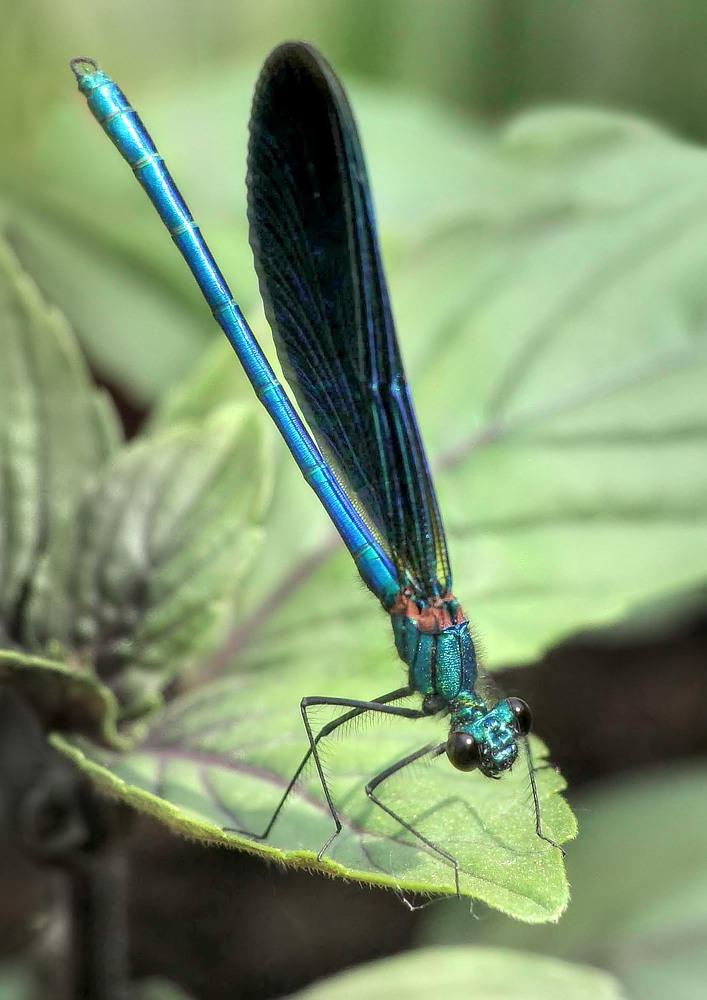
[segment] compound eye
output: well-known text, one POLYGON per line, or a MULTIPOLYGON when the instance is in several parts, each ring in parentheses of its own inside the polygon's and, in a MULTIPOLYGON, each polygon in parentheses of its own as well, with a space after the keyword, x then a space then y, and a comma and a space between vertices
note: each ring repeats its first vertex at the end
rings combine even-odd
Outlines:
POLYGON ((530 733, 532 726, 532 714, 530 709, 526 702, 519 698, 515 697, 507 698, 507 702, 514 716, 517 731, 519 735, 526 736, 530 733))
POLYGON ((446 750, 449 761, 457 769, 465 772, 473 770, 480 766, 481 760, 478 744, 472 736, 464 732, 459 731, 450 733, 447 743, 446 750))

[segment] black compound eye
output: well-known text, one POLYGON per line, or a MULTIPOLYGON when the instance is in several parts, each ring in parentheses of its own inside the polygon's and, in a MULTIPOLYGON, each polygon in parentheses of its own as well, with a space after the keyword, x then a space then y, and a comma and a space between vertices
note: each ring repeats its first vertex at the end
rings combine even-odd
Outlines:
POLYGON ((519 698, 515 697, 507 698, 507 702, 514 716, 517 731, 521 736, 526 736, 530 733, 532 726, 532 714, 530 709, 526 702, 519 698))
POLYGON ((458 731, 450 733, 447 743, 446 750, 448 758, 454 767, 461 771, 471 771, 478 767, 481 762, 480 754, 478 745, 472 736, 464 732, 458 731))

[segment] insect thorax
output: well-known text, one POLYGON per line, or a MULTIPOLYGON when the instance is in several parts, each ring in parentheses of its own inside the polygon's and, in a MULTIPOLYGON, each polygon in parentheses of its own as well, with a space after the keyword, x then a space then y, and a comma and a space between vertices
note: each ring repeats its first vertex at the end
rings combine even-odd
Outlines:
POLYGON ((422 603, 402 591, 390 610, 397 651, 400 657, 408 667, 410 685, 423 696, 438 696, 446 702, 451 702, 462 692, 472 692, 477 678, 476 654, 466 618, 460 605, 450 594, 422 603))

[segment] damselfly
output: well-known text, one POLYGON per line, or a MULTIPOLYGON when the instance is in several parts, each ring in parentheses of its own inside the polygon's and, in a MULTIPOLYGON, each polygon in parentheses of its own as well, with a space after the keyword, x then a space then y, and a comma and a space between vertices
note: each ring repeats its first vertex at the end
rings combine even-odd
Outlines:
MULTIPOLYGON (((390 616, 397 650, 407 669, 407 683, 372 700, 305 696, 300 707, 310 747, 263 831, 235 831, 266 839, 308 762, 314 761, 335 829, 318 854, 320 858, 343 827, 322 766, 318 744, 342 726, 367 712, 413 719, 434 715, 448 716, 449 730, 444 742, 424 746, 373 776, 364 789, 369 798, 426 847, 453 866, 459 891, 457 858, 419 831, 381 798, 380 785, 416 760, 445 754, 454 768, 497 778, 513 766, 532 726, 527 703, 512 696, 489 706, 478 692, 477 658, 466 615, 455 598, 443 526, 397 343, 379 251, 373 209, 358 132, 346 95, 331 67, 315 49, 305 43, 286 43, 273 51, 262 68, 253 103, 248 160, 248 211, 251 241, 263 300, 286 378, 316 439, 316 445, 268 364, 144 126, 117 86, 89 59, 75 59, 71 65, 92 112, 132 168, 188 264, 207 301, 304 476, 328 512, 364 580, 390 616), (313 726, 309 714, 316 706, 333 706, 339 714, 321 729, 313 726), (422 698, 418 708, 398 704, 414 693, 422 698)), ((535 779, 529 767, 538 836, 543 838, 535 779)))

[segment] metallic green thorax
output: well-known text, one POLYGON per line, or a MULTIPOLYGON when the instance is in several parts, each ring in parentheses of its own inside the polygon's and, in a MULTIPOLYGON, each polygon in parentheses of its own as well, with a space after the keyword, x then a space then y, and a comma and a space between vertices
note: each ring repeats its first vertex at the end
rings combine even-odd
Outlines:
POLYGON ((392 621, 397 650, 401 658, 409 667, 410 685, 422 695, 439 695, 448 703, 464 692, 473 691, 477 678, 476 654, 467 621, 449 625, 439 631, 428 631, 423 628, 419 619, 400 615, 392 615, 392 621))

